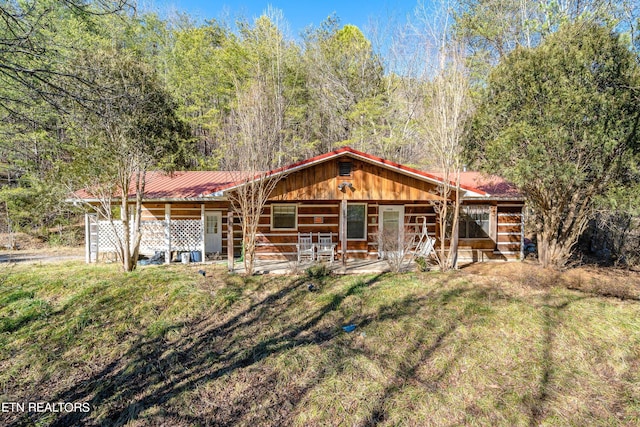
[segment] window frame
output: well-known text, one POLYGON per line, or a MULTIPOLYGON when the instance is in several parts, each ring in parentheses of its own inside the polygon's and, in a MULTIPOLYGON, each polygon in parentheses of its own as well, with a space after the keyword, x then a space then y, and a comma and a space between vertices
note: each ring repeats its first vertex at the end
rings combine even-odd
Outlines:
POLYGON ((271 204, 270 209, 270 229, 273 231, 289 231, 298 229, 298 204, 288 203, 279 203, 277 204, 271 204), (280 227, 275 227, 275 223, 274 219, 275 211, 277 207, 294 207, 294 228, 280 227))
POLYGON ((347 211, 345 221, 345 234, 347 238, 347 241, 368 241, 368 203, 347 203, 347 211), (349 221, 349 217, 348 212, 349 206, 364 206, 363 237, 361 238, 348 238, 349 221))
MULTIPOLYGON (((458 240, 491 240, 491 231, 493 222, 491 212, 491 205, 479 204, 472 205, 460 205, 460 211, 458 229, 458 240), (481 227, 480 228, 484 231, 486 235, 481 237, 469 237, 469 223, 472 221, 466 220, 462 221, 463 215, 469 217, 469 212, 476 209, 479 209, 486 212, 488 216, 487 223, 487 230, 481 227), (464 223, 465 230, 464 237, 460 235, 464 223)), ((480 226, 477 220, 472 220, 476 225, 480 226)))

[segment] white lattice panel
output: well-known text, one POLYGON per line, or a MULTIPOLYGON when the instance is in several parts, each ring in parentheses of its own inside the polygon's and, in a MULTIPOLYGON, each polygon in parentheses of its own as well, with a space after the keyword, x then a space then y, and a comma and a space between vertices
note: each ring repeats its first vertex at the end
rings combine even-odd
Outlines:
MULTIPOLYGON (((140 248, 141 252, 145 253, 160 251, 168 251, 169 231, 170 227, 170 242, 171 250, 184 251, 192 251, 201 250, 203 241, 203 229, 201 220, 172 220, 167 228, 165 221, 142 221, 141 226, 142 237, 140 248)), ((113 221, 113 225, 108 221, 97 221, 97 250, 102 253, 117 252, 118 244, 117 236, 122 240, 123 232, 123 226, 122 221, 113 221)))
POLYGON ((99 252, 117 252, 118 244, 118 238, 122 241, 124 227, 121 221, 113 221, 113 224, 107 220, 97 221, 97 234, 98 240, 97 244, 99 252))
POLYGON ((141 221, 141 228, 142 236, 140 248, 141 252, 146 252, 165 251, 167 247, 167 240, 166 225, 165 221, 159 221, 156 220, 152 221, 141 221))
POLYGON ((202 222, 199 220, 173 220, 171 223, 171 245, 173 250, 192 251, 199 250, 202 248, 203 238, 203 231, 202 222))

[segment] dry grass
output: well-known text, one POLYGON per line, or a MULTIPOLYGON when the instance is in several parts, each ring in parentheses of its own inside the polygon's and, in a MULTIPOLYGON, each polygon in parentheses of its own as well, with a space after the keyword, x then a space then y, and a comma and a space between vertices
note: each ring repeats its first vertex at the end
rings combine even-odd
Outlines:
POLYGON ((3 401, 91 401, 91 413, 4 415, 7 424, 208 425, 549 425, 637 425, 640 421, 640 304, 636 301, 638 281, 608 270, 576 270, 556 274, 522 263, 475 265, 453 273, 393 274, 327 278, 318 282, 319 292, 308 292, 305 278, 263 276, 246 280, 210 266, 206 278, 197 275, 193 266, 150 267, 130 275, 119 274, 117 267, 68 264, 60 266, 18 267, 0 273, 0 383, 3 401), (607 283, 619 285, 615 297, 607 296, 607 283), (340 326, 355 322, 356 331, 345 334, 340 326))

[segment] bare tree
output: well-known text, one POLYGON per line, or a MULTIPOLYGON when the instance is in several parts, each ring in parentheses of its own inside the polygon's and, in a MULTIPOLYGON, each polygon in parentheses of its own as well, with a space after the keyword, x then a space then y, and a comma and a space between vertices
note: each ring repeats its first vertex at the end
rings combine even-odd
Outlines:
MULTIPOLYGON (((66 15, 88 20, 98 15, 115 14, 131 8, 129 0, 61 0, 57 2, 46 2, 33 0, 21 1, 10 0, 0 3, 0 108, 11 114, 16 114, 27 105, 33 104, 35 100, 42 101, 58 109, 62 109, 71 100, 86 105, 92 100, 84 97, 89 93, 84 90, 93 84, 80 69, 71 69, 64 59, 69 59, 66 53, 76 51, 77 47, 62 44, 50 30, 60 25, 60 17, 66 15)), ((35 116, 30 120, 38 120, 35 116)))
POLYGON ((270 134, 278 131, 278 121, 273 110, 273 104, 269 102, 269 94, 263 82, 257 79, 247 88, 238 92, 238 104, 234 114, 235 123, 238 129, 237 136, 238 140, 229 147, 229 152, 227 158, 227 166, 236 170, 234 178, 239 185, 229 191, 228 196, 234 211, 240 215, 244 256, 244 267, 247 275, 253 274, 255 258, 257 234, 261 214, 273 190, 283 174, 273 174, 269 172, 275 160, 271 155, 273 146, 269 146, 270 134))
POLYGON ((394 228, 388 229, 383 229, 379 236, 379 240, 378 244, 383 257, 393 272, 399 272, 410 265, 415 258, 416 240, 416 230, 410 226, 406 226, 403 230, 398 230, 394 228))
POLYGON ((274 188, 282 177, 281 173, 272 174, 268 171, 283 165, 287 157, 286 122, 288 104, 285 95, 285 79, 287 71, 287 63, 290 46, 283 34, 287 29, 281 13, 275 10, 269 10, 269 16, 262 16, 256 20, 253 26, 241 24, 241 35, 252 51, 248 55, 251 62, 247 65, 248 75, 243 79, 238 78, 235 83, 235 106, 231 112, 223 166, 228 170, 236 170, 235 177, 239 184, 227 193, 233 209, 241 218, 245 274, 251 275, 254 271, 257 233, 261 214, 274 188))
POLYGON ((438 235, 439 245, 436 256, 440 268, 444 271, 457 267, 458 227, 461 201, 460 178, 463 151, 462 138, 473 109, 470 94, 469 78, 464 59, 464 47, 450 36, 451 8, 447 2, 440 4, 440 9, 433 14, 419 16, 430 36, 431 41, 430 45, 433 50, 432 62, 435 66, 428 86, 429 90, 426 101, 424 130, 425 138, 425 151, 434 159, 434 163, 442 178, 437 190, 439 198, 432 202, 438 218, 438 235), (427 21, 427 16, 435 16, 432 22, 427 21))

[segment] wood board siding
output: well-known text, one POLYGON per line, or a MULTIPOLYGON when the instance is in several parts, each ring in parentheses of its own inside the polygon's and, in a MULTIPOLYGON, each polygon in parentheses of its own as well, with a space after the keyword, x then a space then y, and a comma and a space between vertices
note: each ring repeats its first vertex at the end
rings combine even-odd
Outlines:
MULTIPOLYGON (((298 234, 312 232, 317 242, 317 232, 331 232, 336 246, 336 259, 340 256, 342 249, 339 239, 340 200, 318 200, 304 201, 285 201, 273 200, 265 206, 261 216, 258 230, 256 251, 258 259, 295 259, 298 234), (291 203, 297 205, 297 230, 283 230, 271 229, 271 207, 272 203, 291 203)), ((460 239, 459 256, 461 260, 483 261, 492 260, 514 260, 520 258, 523 234, 522 209, 523 203, 506 203, 494 202, 489 202, 495 209, 492 213, 492 232, 495 238, 475 239, 460 239)), ((347 246, 347 258, 378 258, 378 246, 379 208, 382 205, 404 205, 405 232, 416 233, 421 232, 422 218, 426 218, 428 232, 430 236, 436 237, 437 219, 433 207, 428 200, 417 199, 403 202, 397 200, 349 199, 350 202, 367 204, 366 228, 367 232, 366 240, 349 240, 347 246)), ((174 202, 170 203, 171 219, 201 219, 203 204, 206 211, 217 210, 222 212, 222 255, 227 255, 227 213, 230 205, 226 201, 189 203, 174 202)), ((165 216, 165 203, 143 203, 143 220, 163 220, 165 216)), ((235 213, 233 229, 234 256, 240 256, 242 249, 242 234, 240 222, 240 216, 235 213)), ((357 176, 357 168, 353 176, 357 176)))
MULTIPOLYGON (((261 216, 258 232, 256 251, 259 258, 285 258, 294 259, 296 255, 296 244, 298 240, 298 233, 312 233, 316 242, 318 232, 332 232, 335 245, 337 258, 342 252, 342 246, 339 240, 340 232, 339 219, 340 201, 312 202, 297 202, 298 216, 297 230, 273 230, 270 225, 271 217, 271 205, 266 205, 261 216)), ((380 201, 365 200, 359 202, 367 203, 367 234, 365 240, 348 240, 347 245, 347 258, 378 258, 378 239, 379 205, 399 204, 405 206, 405 227, 420 232, 421 226, 420 217, 426 217, 429 234, 435 235, 435 214, 432 206, 419 201, 404 204, 393 201, 384 202, 380 201)))
POLYGON ((524 236, 523 203, 497 203, 496 247, 494 255, 501 259, 510 260, 520 259, 522 255, 522 241, 524 236))
POLYGON ((293 230, 271 229, 271 202, 264 207, 260 220, 257 237, 256 252, 258 258, 267 259, 296 259, 297 251, 298 233, 313 233, 316 242, 318 232, 329 232, 333 233, 334 242, 338 244, 339 228, 339 201, 315 201, 307 203, 285 203, 297 206, 297 227, 293 230))
POLYGON ((376 165, 356 159, 344 158, 343 159, 325 162, 291 173, 278 182, 272 194, 271 200, 284 201, 338 200, 345 198, 350 201, 383 200, 432 200, 438 197, 434 194, 435 186, 422 180, 376 165), (351 176, 338 176, 338 164, 345 161, 352 161, 352 171, 351 176), (337 187, 343 182, 349 183, 353 187, 342 191, 337 187))

